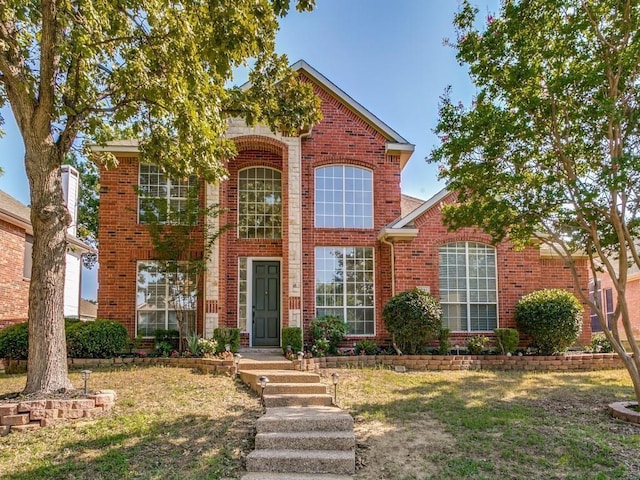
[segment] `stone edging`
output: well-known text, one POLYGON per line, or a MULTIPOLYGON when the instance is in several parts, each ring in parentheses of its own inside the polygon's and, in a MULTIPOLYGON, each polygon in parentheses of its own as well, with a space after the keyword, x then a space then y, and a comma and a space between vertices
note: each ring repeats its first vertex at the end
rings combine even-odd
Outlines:
POLYGON ((116 393, 112 390, 103 390, 80 398, 68 399, 54 399, 28 400, 11 403, 0 403, 0 436, 6 435, 11 431, 25 431, 53 425, 68 420, 84 418, 93 418, 111 409, 115 405, 116 393))
POLYGON ((588 354, 557 356, 516 356, 494 355, 451 355, 447 356, 431 355, 415 355, 345 356, 312 358, 305 360, 307 369, 328 368, 389 366, 390 367, 404 367, 411 370, 503 370, 526 371, 591 371, 623 368, 624 364, 616 353, 609 354, 588 354))
POLYGON ((635 402, 630 402, 617 402, 609 404, 608 407, 610 414, 614 417, 627 422, 633 423, 640 424, 640 411, 630 409, 627 407, 634 405, 637 407, 638 404, 635 402))

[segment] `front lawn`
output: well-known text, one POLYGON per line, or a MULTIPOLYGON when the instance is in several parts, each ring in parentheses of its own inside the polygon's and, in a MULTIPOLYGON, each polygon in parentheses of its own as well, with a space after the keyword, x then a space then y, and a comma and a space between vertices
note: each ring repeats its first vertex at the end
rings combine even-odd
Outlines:
MULTIPOLYGON (((398 373, 379 369, 321 370, 327 384, 333 371, 339 372, 338 403, 353 414, 356 420, 358 470, 356 480, 489 479, 640 479, 640 427, 614 421, 605 411, 608 402, 632 398, 632 388, 625 371, 549 374, 514 372, 422 372, 398 373)), ((228 377, 195 374, 186 369, 154 367, 124 367, 120 370, 93 372, 90 388, 113 388, 120 396, 113 411, 98 419, 65 424, 24 434, 19 433, 0 438, 0 479, 214 479, 239 478, 244 471, 244 457, 253 447, 254 424, 261 411, 258 398, 228 377)), ((23 388, 26 376, 0 376, 0 395, 23 388)), ((73 384, 82 385, 79 373, 71 372, 73 384)))
MULTIPOLYGON (((360 468, 355 478, 365 480, 484 479, 640 479, 640 427, 622 423, 610 418, 605 406, 612 401, 632 399, 633 393, 630 381, 625 370, 577 373, 474 372, 423 372, 397 373, 387 370, 344 370, 339 370, 338 403, 355 416, 360 468)), ((324 370, 322 374, 328 379, 333 370, 324 370)))

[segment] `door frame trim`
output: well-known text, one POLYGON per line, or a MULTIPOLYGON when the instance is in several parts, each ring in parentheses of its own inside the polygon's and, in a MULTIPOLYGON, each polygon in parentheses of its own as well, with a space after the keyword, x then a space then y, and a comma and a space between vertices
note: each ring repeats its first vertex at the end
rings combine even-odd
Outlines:
POLYGON ((283 273, 282 268, 283 264, 282 257, 247 257, 247 305, 246 312, 247 316, 246 323, 249 336, 249 344, 252 349, 253 347, 253 317, 252 313, 253 295, 253 262, 268 261, 279 262, 280 303, 279 316, 279 327, 280 335, 279 344, 281 347, 282 339, 282 322, 283 304, 282 300, 283 296, 283 273))

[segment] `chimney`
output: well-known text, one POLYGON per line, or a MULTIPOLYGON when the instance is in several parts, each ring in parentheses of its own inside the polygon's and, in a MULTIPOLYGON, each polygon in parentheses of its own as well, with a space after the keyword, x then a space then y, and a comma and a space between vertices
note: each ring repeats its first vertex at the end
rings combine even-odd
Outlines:
POLYGON ((76 169, 69 165, 61 165, 61 172, 63 197, 68 210, 72 218, 72 222, 66 231, 71 235, 76 236, 77 232, 77 217, 79 185, 79 173, 76 169))

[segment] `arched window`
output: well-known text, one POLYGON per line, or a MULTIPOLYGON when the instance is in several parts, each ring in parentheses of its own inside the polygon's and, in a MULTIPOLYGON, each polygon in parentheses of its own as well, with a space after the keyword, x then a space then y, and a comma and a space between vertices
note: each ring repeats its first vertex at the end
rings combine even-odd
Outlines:
POLYGON ((478 243, 468 242, 459 242, 442 245, 439 250, 439 286, 440 300, 443 310, 443 326, 453 331, 492 331, 498 327, 497 295, 496 252, 494 247, 478 243))
POLYGON ((252 167, 240 171, 238 183, 238 234, 240 238, 260 238, 277 239, 282 237, 282 198, 281 173, 274 169, 263 167, 252 167))
POLYGON ((349 165, 331 165, 316 169, 315 180, 315 226, 321 228, 351 228, 366 229, 373 228, 373 193, 372 172, 366 169, 349 165))

